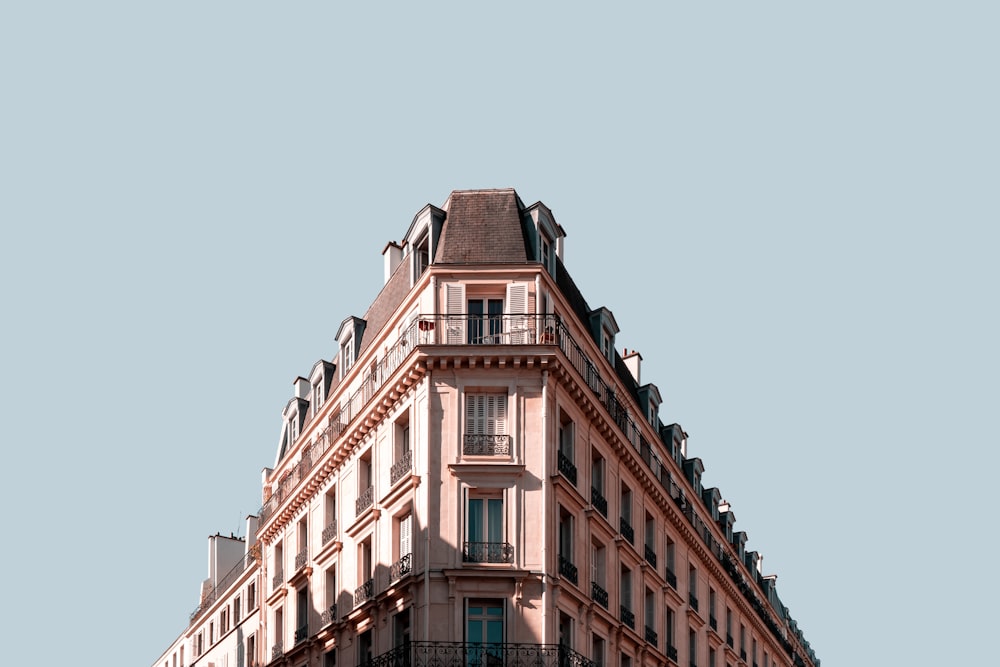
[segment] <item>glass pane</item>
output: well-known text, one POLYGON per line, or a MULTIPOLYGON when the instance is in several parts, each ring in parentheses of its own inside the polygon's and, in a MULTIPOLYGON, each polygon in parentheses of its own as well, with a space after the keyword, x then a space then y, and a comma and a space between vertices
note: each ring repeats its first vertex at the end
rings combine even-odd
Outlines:
POLYGON ((482 524, 483 510, 483 499, 474 498, 469 500, 468 535, 468 541, 473 542, 483 542, 483 528, 482 524))
POLYGON ((488 519, 488 541, 494 543, 502 542, 502 528, 503 504, 501 499, 493 498, 488 500, 488 510, 489 514, 488 519))

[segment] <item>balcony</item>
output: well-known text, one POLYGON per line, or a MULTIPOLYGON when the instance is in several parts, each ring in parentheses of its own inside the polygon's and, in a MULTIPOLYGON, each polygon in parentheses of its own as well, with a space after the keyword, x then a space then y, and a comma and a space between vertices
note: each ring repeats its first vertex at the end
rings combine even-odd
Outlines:
POLYGON ((727 633, 726 639, 726 643, 730 648, 734 648, 734 639, 732 635, 727 633))
POLYGON ((678 657, 677 652, 677 648, 672 645, 668 645, 666 649, 666 654, 669 660, 676 662, 678 657))
POLYGON ((472 456, 509 456, 511 453, 511 436, 503 434, 467 434, 464 435, 463 448, 463 455, 472 456))
POLYGON ((513 563, 514 550, 511 544, 504 542, 465 542, 463 545, 463 561, 469 563, 513 563))
POLYGON ((297 571, 301 569, 305 566, 308 561, 308 548, 306 547, 301 550, 295 557, 295 570, 297 571))
POLYGON ((609 601, 609 595, 607 590, 606 590, 596 582, 592 582, 591 589, 591 598, 606 609, 608 609, 609 601))
POLYGON ((325 546, 328 543, 336 537, 338 533, 338 528, 336 519, 333 519, 327 524, 322 533, 322 541, 325 546))
POLYGON ((412 471, 412 455, 410 450, 406 450, 402 455, 390 468, 390 483, 394 484, 409 473, 412 471))
POLYGON ((285 581, 283 573, 281 569, 278 569, 273 576, 272 581, 272 592, 278 590, 285 581))
POLYGON ((323 626, 329 625, 334 622, 337 618, 337 604, 331 604, 328 608, 321 613, 321 622, 323 626))
POLYGON ((308 636, 308 628, 307 624, 305 624, 300 626, 295 630, 294 641, 296 645, 304 641, 308 636))
POLYGON ((283 654, 283 650, 282 641, 278 639, 272 647, 271 656, 272 661, 280 658, 283 654))
POLYGON ((676 590, 677 586, 677 579, 675 573, 671 569, 667 568, 665 571, 665 578, 668 584, 676 590))
POLYGON ((561 451, 558 454, 558 469, 561 474, 575 486, 577 481, 577 470, 571 459, 561 451))
POLYGON ((362 491, 356 500, 356 517, 361 515, 365 510, 373 506, 374 500, 374 486, 369 486, 364 490, 362 491))
POLYGON ((630 628, 634 630, 635 628, 635 617, 633 612, 629 608, 624 605, 620 605, 620 621, 630 628))
POLYGON ((560 555, 559 558, 559 573, 574 584, 578 584, 578 569, 570 560, 560 555))
POLYGON ((592 487, 591 492, 591 503, 601 514, 607 517, 608 511, 608 504, 606 499, 598 489, 592 487))
POLYGON ((629 521, 624 517, 620 517, 620 527, 619 532, 630 544, 634 544, 634 531, 629 521))
POLYGON ((392 564, 389 571, 390 573, 390 581, 395 582, 410 574, 412 571, 412 553, 408 553, 392 564))
POLYGON ((654 629, 647 625, 645 628, 644 637, 646 642, 654 646, 654 647, 658 645, 658 634, 654 629))
POLYGON ((740 659, 744 662, 746 662, 747 658, 747 653, 745 649, 741 649, 739 653, 740 655, 740 659))
POLYGON ((645 560, 651 565, 655 568, 657 564, 657 556, 653 547, 649 545, 644 545, 644 552, 645 560))
POLYGON ((443 666, 460 667, 596 667, 596 663, 566 646, 553 644, 445 642, 425 642, 417 641, 408 643, 361 663, 360 667, 439 667, 443 666))
POLYGON ((709 624, 711 628, 711 629, 716 630, 718 629, 718 625, 717 618, 713 615, 710 614, 709 619, 709 624))
POLYGON ((697 612, 699 605, 698 598, 693 594, 689 594, 689 605, 691 609, 697 612))
POLYGON ((353 599, 354 601, 354 606, 357 607, 374 597, 374 579, 369 579, 355 590, 353 599))

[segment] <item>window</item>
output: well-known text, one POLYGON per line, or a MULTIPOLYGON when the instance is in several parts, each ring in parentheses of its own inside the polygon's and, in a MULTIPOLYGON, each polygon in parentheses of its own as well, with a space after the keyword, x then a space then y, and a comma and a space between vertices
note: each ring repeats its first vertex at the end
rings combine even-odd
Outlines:
POLYGON ((226 633, 229 628, 229 608, 223 608, 220 612, 220 617, 219 626, 220 637, 226 633))
POLYGON ((403 415, 398 418, 393 426, 393 462, 390 472, 390 483, 394 484, 401 479, 407 476, 412 470, 409 417, 408 411, 404 411, 403 415))
POLYGON ((620 656, 620 667, 632 667, 632 663, 631 658, 629 655, 622 653, 620 656))
MULTIPOLYGON (((671 649, 676 650, 676 625, 675 612, 672 608, 667 607, 665 615, 666 619, 665 631, 668 657, 671 657, 671 649)), ((671 658, 676 660, 676 655, 674 654, 671 658)))
POLYGON ((215 634, 215 626, 214 622, 209 622, 209 643, 210 647, 214 643, 216 639, 215 634))
POLYGON ((620 574, 620 587, 619 591, 620 597, 620 613, 621 621, 630 627, 634 629, 635 625, 634 613, 632 611, 632 573, 629 568, 622 566, 620 574))
POLYGON ((258 663, 257 658, 256 637, 252 633, 246 640, 246 663, 247 667, 255 667, 258 663))
POLYGON ((323 382, 321 378, 320 380, 313 384, 312 387, 311 400, 313 415, 317 415, 324 401, 323 382))
POLYGON ((466 542, 463 559, 467 562, 489 563, 512 562, 514 549, 504 541, 504 503, 501 491, 485 491, 476 489, 468 491, 466 526, 466 542))
POLYGON ((645 640, 657 647, 658 641, 656 630, 656 597, 654 592, 647 588, 645 594, 645 607, 644 612, 645 616, 644 620, 645 624, 645 640))
POLYGON ((281 541, 279 541, 274 548, 273 553, 273 568, 274 574, 272 582, 272 591, 277 590, 284 582, 283 564, 284 560, 283 545, 281 541))
POLYGON ((325 577, 325 607, 322 616, 324 625, 328 624, 336 620, 337 616, 337 611, 336 607, 337 601, 336 572, 335 565, 326 570, 325 577))
POLYGON ((560 410, 559 415, 558 442, 558 469, 565 476, 575 485, 576 483, 576 471, 574 451, 574 426, 572 421, 564 411, 560 410))
POLYGON ((710 646, 708 650, 708 667, 716 667, 716 652, 714 648, 710 646))
POLYGON ((689 602, 691 607, 694 611, 698 611, 698 596, 697 575, 697 571, 692 565, 689 569, 689 602))
POLYGON ((410 641, 411 628, 410 616, 411 610, 407 608, 393 616, 393 644, 394 648, 404 647, 408 645, 410 641))
POLYGON ((334 539, 337 534, 337 515, 336 492, 335 486, 328 489, 324 495, 324 526, 322 534, 322 541, 324 545, 334 539))
POLYGON ((504 625, 504 607, 503 600, 483 599, 471 599, 467 601, 466 614, 466 640, 469 644, 467 663, 470 667, 485 667, 489 665, 502 664, 502 654, 499 646, 505 641, 504 625))
POLYGON ((358 636, 357 646, 358 644, 358 652, 357 659, 359 665, 366 665, 373 657, 373 643, 372 630, 370 628, 358 636))
POLYGON ((248 611, 252 611, 256 606, 256 586, 255 582, 251 582, 248 586, 247 591, 247 607, 248 611))
POLYGON ((716 592, 714 588, 710 586, 709 591, 709 622, 712 629, 717 629, 716 604, 716 592))
POLYGON ((697 667, 697 635, 695 630, 689 630, 689 660, 691 667, 697 667))
POLYGON ((467 327, 467 344, 493 344, 502 342, 504 304, 503 299, 470 299, 467 303, 468 322, 467 327))
POLYGON ((629 487, 624 483, 621 484, 620 521, 620 532, 627 541, 634 544, 634 532, 632 524, 632 493, 629 487))
POLYGON ((374 501, 374 497, 372 459, 372 452, 370 448, 360 457, 358 464, 358 486, 356 504, 356 516, 360 516, 364 511, 373 505, 374 501))
POLYGON ((607 518, 608 514, 607 500, 604 495, 605 481, 604 483, 605 462, 604 458, 600 455, 596 449, 592 449, 591 477, 591 501, 595 508, 607 518))
POLYGON ((373 569, 374 565, 372 557, 372 538, 370 535, 358 545, 358 559, 357 564, 358 568, 357 581, 359 585, 355 593, 355 606, 372 598, 374 593, 373 586, 373 569))
POLYGON ((274 612, 274 626, 275 646, 279 647, 283 647, 284 621, 284 616, 282 607, 277 607, 274 612))
POLYGON ((559 613, 558 636, 558 641, 559 645, 569 648, 573 648, 573 622, 569 615, 561 611, 559 613))
POLYGON ((240 622, 242 610, 241 601, 241 596, 236 596, 234 600, 233 607, 233 620, 234 626, 240 622))
POLYGON ((560 506, 559 511, 558 544, 559 571, 561 576, 565 577, 574 583, 578 583, 577 569, 574 564, 573 515, 564 508, 560 506))
POLYGON ((646 512, 644 526, 644 555, 647 562, 655 568, 657 564, 656 543, 656 525, 655 518, 648 512, 646 512))
POLYGON ((506 393, 468 393, 466 397, 466 421, 463 453, 467 455, 510 455, 510 445, 506 427, 507 417, 507 402, 508 398, 506 393))
POLYGON ((406 513, 396 520, 395 531, 395 561, 390 568, 390 581, 396 581, 412 572, 412 534, 413 518, 411 513, 406 513))
POLYGON ((539 236, 539 260, 546 271, 555 276, 553 245, 552 241, 548 234, 543 231, 539 236))
POLYGON ((732 610, 727 606, 726 613, 726 642, 730 647, 734 647, 733 626, 733 622, 732 618, 733 614, 732 610))
POLYGON ((591 659, 594 663, 594 667, 604 667, 605 643, 606 645, 605 639, 596 634, 594 634, 592 638, 591 659))
POLYGON ((308 586, 304 586, 296 591, 296 620, 295 643, 297 644, 305 640, 308 635, 308 586))
POLYGON ((341 378, 345 377, 350 368, 353 366, 355 360, 354 341, 353 335, 351 335, 341 344, 341 378))
POLYGON ((307 517, 303 516, 298 522, 296 528, 297 544, 298 550, 296 554, 296 558, 295 567, 296 571, 305 566, 308 560, 308 532, 307 517))
POLYGON ((415 242, 413 251, 414 283, 426 270, 430 263, 430 251, 429 236, 426 232, 415 242))
POLYGON ((601 351, 603 356, 611 362, 614 362, 614 335, 607 329, 602 327, 601 346, 601 351))
POLYGON ((669 584, 676 589, 677 585, 676 577, 675 560, 676 545, 669 535, 666 538, 665 558, 666 562, 666 577, 668 584, 669 584))

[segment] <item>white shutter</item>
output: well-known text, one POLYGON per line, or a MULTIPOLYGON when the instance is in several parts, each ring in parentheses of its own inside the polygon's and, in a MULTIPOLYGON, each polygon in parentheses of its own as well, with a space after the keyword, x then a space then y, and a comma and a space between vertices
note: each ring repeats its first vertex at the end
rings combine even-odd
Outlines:
POLYGON ((411 553, 412 549, 412 514, 408 514, 401 520, 399 528, 400 532, 399 543, 399 557, 401 558, 411 553))
POLYGON ((507 394, 493 394, 489 395, 490 401, 490 424, 488 433, 499 435, 506 435, 507 394))
POLYGON ((528 311, 528 285, 524 283, 512 283, 507 285, 507 293, 505 302, 509 337, 512 344, 524 344, 533 342, 533 338, 530 334, 529 327, 529 319, 526 315, 528 311))
POLYGON ((446 284, 446 302, 447 326, 446 343, 451 344, 463 344, 467 341, 465 335, 466 317, 466 310, 465 285, 459 284, 446 284))

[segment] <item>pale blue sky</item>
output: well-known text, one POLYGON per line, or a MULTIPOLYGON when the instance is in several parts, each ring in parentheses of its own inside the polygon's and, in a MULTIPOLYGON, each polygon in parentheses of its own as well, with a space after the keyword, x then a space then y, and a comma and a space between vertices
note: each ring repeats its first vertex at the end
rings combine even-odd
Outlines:
POLYGON ((617 6, 544 3, 381 5, 343 10, 335 3, 153 2, 10 2, 0 9, 0 270, 4 318, 0 395, 6 434, 5 606, 4 661, 148 666, 184 628, 206 570, 206 536, 237 531, 260 504, 260 470, 271 464, 292 380, 335 352, 333 335, 344 316, 361 315, 382 284, 381 248, 403 235, 415 211, 463 187, 515 187, 525 202, 544 201, 567 231, 566 264, 592 306, 609 306, 622 329, 618 344, 643 353, 643 379, 661 387, 665 420, 679 422, 737 518, 825 667, 988 663, 999 589, 990 566, 998 545, 990 504, 998 442, 998 231, 1000 11, 993 2, 634 3, 617 6))

